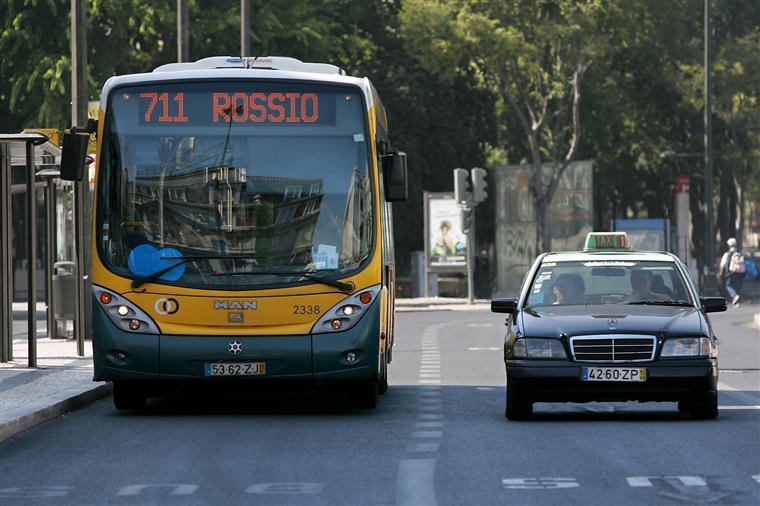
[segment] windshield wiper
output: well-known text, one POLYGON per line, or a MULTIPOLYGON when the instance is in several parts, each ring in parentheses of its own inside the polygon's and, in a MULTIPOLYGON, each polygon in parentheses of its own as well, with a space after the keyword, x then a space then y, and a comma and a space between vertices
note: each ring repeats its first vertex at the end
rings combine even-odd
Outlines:
POLYGON ((163 258, 163 260, 178 260, 174 263, 164 268, 142 277, 134 279, 131 285, 132 289, 136 289, 145 284, 156 280, 176 267, 189 261, 198 260, 204 260, 221 259, 225 260, 248 259, 254 259, 258 257, 254 256, 241 256, 219 255, 211 255, 209 256, 203 255, 197 256, 184 256, 163 258))
POLYGON ((296 276, 312 280, 322 284, 336 288, 346 293, 350 293, 355 288, 353 284, 347 283, 317 275, 315 275, 313 271, 273 271, 253 271, 231 272, 219 272, 212 275, 217 276, 256 275, 294 276, 296 276))
POLYGON ((631 305, 649 305, 672 306, 691 307, 694 305, 686 301, 675 301, 653 300, 643 300, 639 301, 633 301, 625 303, 631 305))

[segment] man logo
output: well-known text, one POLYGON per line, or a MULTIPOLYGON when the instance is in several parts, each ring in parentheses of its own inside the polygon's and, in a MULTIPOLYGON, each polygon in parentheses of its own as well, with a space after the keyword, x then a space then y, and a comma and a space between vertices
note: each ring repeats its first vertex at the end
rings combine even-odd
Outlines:
POLYGON ((228 310, 253 310, 257 309, 257 302, 254 300, 248 300, 238 301, 234 300, 230 301, 226 300, 214 300, 214 309, 217 310, 221 309, 228 310))
POLYGON ((179 303, 176 299, 172 298, 158 298, 154 306, 155 312, 160 315, 172 315, 176 313, 179 309, 179 303))

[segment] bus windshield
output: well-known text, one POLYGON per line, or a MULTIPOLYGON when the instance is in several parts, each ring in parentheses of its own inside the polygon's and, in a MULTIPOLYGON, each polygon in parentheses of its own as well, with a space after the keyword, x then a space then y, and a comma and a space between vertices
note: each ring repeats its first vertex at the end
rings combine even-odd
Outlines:
POLYGON ((257 286, 310 281, 298 272, 319 272, 321 277, 338 277, 360 268, 370 255, 373 243, 373 192, 364 102, 358 89, 345 86, 304 83, 248 81, 194 81, 119 87, 111 92, 108 103, 98 179, 98 211, 96 231, 99 252, 106 265, 116 273, 133 279, 149 276, 176 262, 177 266, 151 282, 195 286, 228 285, 257 286))

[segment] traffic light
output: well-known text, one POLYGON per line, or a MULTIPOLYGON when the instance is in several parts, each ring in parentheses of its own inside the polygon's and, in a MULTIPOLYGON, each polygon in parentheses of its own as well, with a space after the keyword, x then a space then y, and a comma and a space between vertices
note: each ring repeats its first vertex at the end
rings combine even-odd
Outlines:
POLYGON ((482 168, 476 167, 471 169, 472 189, 472 197, 475 204, 479 203, 485 200, 488 196, 486 188, 487 188, 488 184, 486 180, 486 170, 482 168))
POLYGON ((454 185, 455 199, 457 203, 466 205, 471 203, 472 197, 470 190, 469 174, 466 169, 456 168, 454 171, 454 185))

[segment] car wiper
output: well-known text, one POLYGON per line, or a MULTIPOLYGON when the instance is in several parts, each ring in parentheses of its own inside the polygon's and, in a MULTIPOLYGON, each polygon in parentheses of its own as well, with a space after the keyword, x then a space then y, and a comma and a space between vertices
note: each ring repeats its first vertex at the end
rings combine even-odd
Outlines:
POLYGON ((200 255, 196 256, 183 256, 162 258, 162 260, 178 260, 165 268, 164 268, 142 277, 134 279, 131 285, 132 289, 136 289, 145 284, 154 281, 178 266, 190 261, 197 260, 203 260, 222 259, 226 260, 245 259, 254 259, 259 257, 253 256, 241 256, 219 255, 200 255))
POLYGON ((668 306, 672 306, 691 307, 694 305, 686 301, 675 301, 653 300, 642 300, 640 301, 633 301, 625 303, 631 305, 651 305, 668 306))
POLYGON ((329 286, 337 288, 345 293, 349 293, 353 290, 354 286, 353 284, 347 283, 317 275, 310 271, 287 271, 269 270, 267 271, 253 271, 231 272, 218 272, 212 275, 217 276, 256 275, 294 276, 296 276, 308 279, 329 286))

